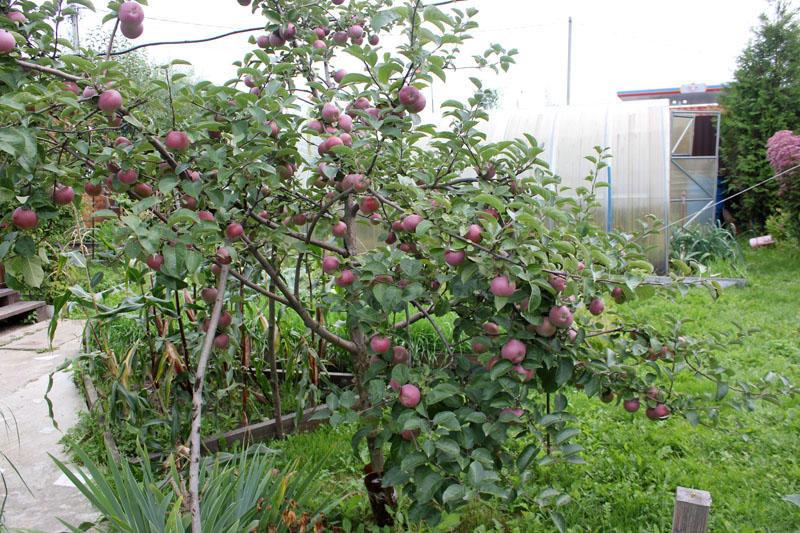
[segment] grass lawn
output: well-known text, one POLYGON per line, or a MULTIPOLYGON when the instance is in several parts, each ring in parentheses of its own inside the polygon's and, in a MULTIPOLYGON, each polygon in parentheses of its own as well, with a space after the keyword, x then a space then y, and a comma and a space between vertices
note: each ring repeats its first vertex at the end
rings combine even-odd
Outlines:
MULTIPOLYGON (((577 441, 585 447, 586 465, 559 465, 541 470, 542 486, 550 484, 570 494, 574 502, 562 509, 571 531, 669 531, 671 524, 674 490, 677 485, 708 490, 713 496, 710 531, 795 531, 800 529, 800 508, 781 500, 782 496, 800 492, 800 398, 788 399, 781 407, 762 403, 756 412, 725 411, 722 428, 693 427, 678 417, 654 424, 640 413, 629 415, 616 404, 606 405, 576 393, 570 397, 572 409, 578 416, 583 434, 577 441)), ((639 320, 663 321, 670 316, 682 317, 696 335, 708 329, 726 331, 735 323, 759 330, 721 357, 743 377, 756 380, 771 370, 788 376, 794 383, 800 383, 800 252, 785 247, 744 252, 748 287, 728 290, 715 302, 705 289, 694 289, 685 297, 674 301, 659 297, 626 305, 623 311, 639 320)), ((358 465, 353 459, 348 429, 323 428, 309 434, 294 436, 280 444, 287 456, 326 460, 324 485, 343 497, 339 515, 356 525, 370 519, 358 465)), ((534 509, 519 509, 514 518, 504 518, 495 506, 489 503, 473 505, 462 514, 458 531, 473 531, 478 524, 512 531, 552 530, 552 522, 534 509)))

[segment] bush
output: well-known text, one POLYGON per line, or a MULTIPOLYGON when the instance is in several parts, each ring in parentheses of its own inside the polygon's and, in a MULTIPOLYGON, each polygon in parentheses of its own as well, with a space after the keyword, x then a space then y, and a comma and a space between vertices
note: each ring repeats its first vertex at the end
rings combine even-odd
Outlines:
POLYGON ((741 259, 741 249, 732 232, 719 224, 711 226, 705 225, 695 225, 687 227, 677 227, 673 230, 670 245, 670 256, 672 260, 678 260, 690 265, 694 263, 708 267, 711 262, 719 260, 729 262, 735 266, 741 259))
POLYGON ((800 163, 800 136, 788 130, 777 131, 767 142, 767 157, 773 169, 778 176, 778 202, 781 207, 780 214, 773 224, 778 223, 778 228, 787 237, 795 240, 800 239, 800 169, 797 168, 800 163))

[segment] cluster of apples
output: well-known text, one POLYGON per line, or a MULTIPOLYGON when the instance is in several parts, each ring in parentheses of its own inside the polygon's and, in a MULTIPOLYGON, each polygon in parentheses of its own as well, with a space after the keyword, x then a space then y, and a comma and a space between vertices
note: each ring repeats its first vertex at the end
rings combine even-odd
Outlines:
MULTIPOLYGON (((0 29, 0 55, 10 54, 16 47, 16 39, 12 33, 4 29, 0 29)), ((9 20, 17 25, 25 24, 27 21, 27 17, 21 12, 12 10, 5 15, 9 20)))
MULTIPOLYGON (((648 419, 653 420, 665 420, 670 416, 671 410, 664 401, 664 392, 654 386, 647 389, 646 393, 646 397, 649 402, 655 405, 649 405, 644 412, 648 419)), ((633 397, 623 400, 623 407, 627 412, 634 413, 640 409, 641 403, 639 397, 633 397)), ((600 398, 606 403, 611 402, 614 397, 613 392, 608 391, 600 398)))
POLYGON ((143 24, 144 16, 142 5, 134 1, 125 1, 120 6, 118 12, 118 18, 121 32, 126 37, 130 39, 135 39, 141 36, 144 30, 143 24))

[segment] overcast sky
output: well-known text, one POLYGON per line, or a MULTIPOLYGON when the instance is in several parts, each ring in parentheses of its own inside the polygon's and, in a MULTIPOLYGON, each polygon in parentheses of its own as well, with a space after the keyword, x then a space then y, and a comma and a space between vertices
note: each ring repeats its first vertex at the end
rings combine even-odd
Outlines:
MULTIPOLYGON (((758 15, 769 7, 766 0, 672 0, 668 2, 633 0, 538 0, 469 0, 458 7, 474 6, 479 9, 480 29, 472 33, 476 38, 465 50, 464 64, 471 65, 470 55, 481 51, 494 42, 519 50, 516 66, 501 79, 486 75, 487 85, 501 90, 501 107, 512 109, 564 103, 566 79, 567 19, 573 17, 573 67, 572 104, 591 104, 615 101, 616 90, 672 87, 687 83, 723 84, 731 78, 737 57, 750 38, 750 30, 758 21, 758 15)), ((258 26, 263 20, 232 0, 150 0, 146 8, 145 32, 135 43, 207 37, 235 29, 258 26)), ((156 63, 178 57, 193 62, 197 78, 221 83, 236 74, 232 63, 248 51, 247 35, 237 35, 206 44, 154 47, 148 50, 149 57, 156 63)), ((466 96, 463 76, 474 75, 476 71, 461 71, 446 86, 433 89, 435 100, 466 96)), ((81 20, 81 34, 97 25, 101 16, 84 11, 81 20)))

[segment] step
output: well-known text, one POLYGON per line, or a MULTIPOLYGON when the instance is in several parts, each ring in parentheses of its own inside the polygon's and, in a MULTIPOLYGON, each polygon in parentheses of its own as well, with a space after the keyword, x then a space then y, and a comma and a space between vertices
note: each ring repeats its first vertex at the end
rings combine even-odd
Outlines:
POLYGON ((35 311, 37 312, 37 322, 45 319, 43 312, 47 302, 39 301, 21 301, 0 307, 0 320, 4 320, 10 318, 35 311))
POLYGON ((0 306, 7 305, 17 302, 21 298, 18 292, 12 289, 6 288, 0 288, 0 306))

